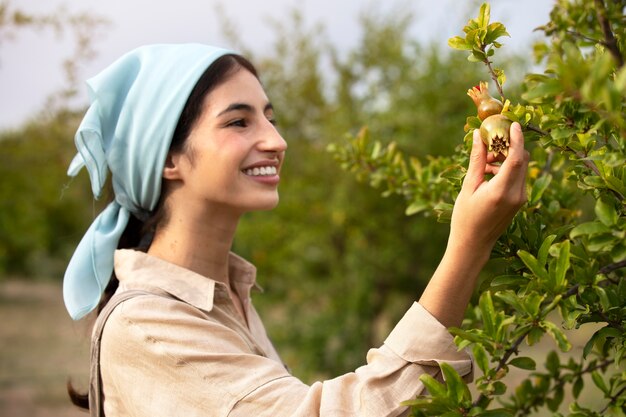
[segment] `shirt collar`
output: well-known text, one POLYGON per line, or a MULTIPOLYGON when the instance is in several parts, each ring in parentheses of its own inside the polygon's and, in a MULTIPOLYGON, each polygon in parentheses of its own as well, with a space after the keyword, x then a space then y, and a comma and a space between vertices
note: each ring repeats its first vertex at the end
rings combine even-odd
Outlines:
MULTIPOLYGON (((115 272, 118 279, 123 286, 128 286, 146 288, 158 288, 185 302, 210 312, 213 307, 214 300, 228 296, 226 285, 187 269, 143 252, 130 249, 120 249, 115 252, 114 258, 115 272)), ((256 268, 250 263, 234 253, 229 254, 229 272, 232 285, 235 286, 242 299, 247 299, 252 288, 262 290, 256 283, 256 268)))

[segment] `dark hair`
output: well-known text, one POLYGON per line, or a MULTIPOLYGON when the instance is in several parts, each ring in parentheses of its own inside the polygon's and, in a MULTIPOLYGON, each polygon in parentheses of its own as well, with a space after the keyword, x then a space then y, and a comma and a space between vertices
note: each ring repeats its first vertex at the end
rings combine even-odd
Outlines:
MULTIPOLYGON (((186 141, 190 134, 193 127, 202 114, 205 97, 216 88, 225 82, 234 74, 243 68, 258 78, 258 74, 251 62, 241 56, 229 54, 221 57, 214 61, 205 71, 199 79, 191 92, 181 113, 171 141, 169 152, 185 152, 186 141)), ((153 236, 159 226, 166 224, 168 219, 166 207, 164 203, 167 196, 166 190, 162 187, 161 195, 156 208, 145 222, 132 215, 118 243, 118 249, 131 248, 146 251, 149 247, 153 236)), ((82 409, 89 410, 89 399, 87 393, 80 393, 75 390, 70 380, 67 384, 68 393, 72 403, 82 409)), ((101 298, 96 311, 100 313, 118 288, 119 282, 114 272, 101 298)))

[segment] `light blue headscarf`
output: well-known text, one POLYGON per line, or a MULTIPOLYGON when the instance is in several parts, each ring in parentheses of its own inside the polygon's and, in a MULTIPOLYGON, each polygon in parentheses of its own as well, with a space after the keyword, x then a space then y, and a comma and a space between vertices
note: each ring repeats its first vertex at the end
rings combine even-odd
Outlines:
POLYGON ((96 307, 113 271, 113 256, 131 213, 141 219, 156 207, 160 196, 162 172, 172 137, 182 110, 194 86, 207 67, 222 55, 234 53, 227 50, 199 44, 167 44, 141 47, 126 54, 88 82, 91 104, 75 136, 78 153, 69 166, 68 175, 76 176, 83 166, 87 167, 95 199, 100 196, 110 171, 115 198, 94 221, 82 239, 71 259, 65 274, 63 290, 65 305, 72 318, 76 320, 82 318, 96 307))

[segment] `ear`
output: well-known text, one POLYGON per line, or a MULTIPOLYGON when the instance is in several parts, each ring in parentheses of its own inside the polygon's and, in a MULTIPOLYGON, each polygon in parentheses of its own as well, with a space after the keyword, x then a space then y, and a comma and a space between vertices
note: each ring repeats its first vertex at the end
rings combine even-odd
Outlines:
POLYGON ((169 152, 166 158, 165 163, 163 170, 163 178, 169 180, 182 180, 181 173, 182 153, 173 153, 169 152))

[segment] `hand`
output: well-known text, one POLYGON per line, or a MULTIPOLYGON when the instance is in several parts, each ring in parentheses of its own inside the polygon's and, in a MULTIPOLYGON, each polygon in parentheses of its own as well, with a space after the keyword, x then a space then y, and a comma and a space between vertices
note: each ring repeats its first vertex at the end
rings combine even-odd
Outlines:
POLYGON ((510 146, 507 158, 499 165, 493 163, 498 162, 491 153, 487 153, 486 145, 482 142, 478 129, 474 131, 472 148, 468 170, 453 210, 449 244, 468 249, 481 251, 488 258, 490 252, 498 238, 506 229, 519 209, 527 201, 526 188, 526 173, 530 155, 524 148, 524 140, 519 123, 513 123, 510 129, 510 146), (493 178, 486 180, 484 174, 494 174, 493 178))

